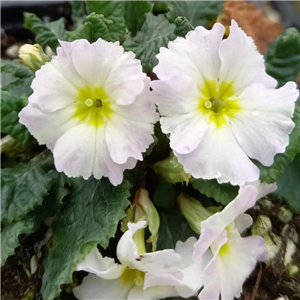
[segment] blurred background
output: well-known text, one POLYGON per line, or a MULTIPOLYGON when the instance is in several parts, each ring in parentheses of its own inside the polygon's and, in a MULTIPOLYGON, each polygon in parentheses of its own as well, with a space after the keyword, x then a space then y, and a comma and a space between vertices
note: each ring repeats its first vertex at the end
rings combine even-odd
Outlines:
MULTIPOLYGON (((252 36, 258 46, 260 52, 264 53, 269 45, 283 29, 290 27, 295 27, 300 31, 300 1, 224 1, 224 17, 221 21, 225 26, 230 24, 226 24, 230 18, 235 18, 248 35, 252 36), (261 22, 262 16, 274 22, 261 22), (259 40, 265 39, 264 43, 259 40), (255 40, 255 35, 258 35, 255 40), (259 13, 257 9, 261 10, 259 13)), ((9 0, 5 1, 1 1, 1 58, 17 58, 18 49, 23 43, 34 43, 34 37, 32 33, 23 27, 23 12, 25 11, 34 13, 44 21, 53 21, 64 16, 67 29, 72 29, 72 1, 14 1, 9 0)))

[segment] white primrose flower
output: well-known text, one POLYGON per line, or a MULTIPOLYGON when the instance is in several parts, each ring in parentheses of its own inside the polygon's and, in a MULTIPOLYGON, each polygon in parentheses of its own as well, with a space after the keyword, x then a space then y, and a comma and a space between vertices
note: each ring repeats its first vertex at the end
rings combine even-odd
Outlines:
POLYGON ((170 145, 186 172, 197 178, 211 179, 216 178, 219 183, 229 182, 234 185, 238 185, 257 180, 259 176, 259 170, 250 159, 255 159, 267 166, 272 165, 275 154, 284 152, 289 142, 289 133, 293 130, 294 124, 291 119, 294 109, 294 103, 298 97, 299 93, 294 82, 289 82, 279 89, 275 89, 277 84, 276 80, 266 74, 263 58, 258 52, 252 38, 246 36, 245 32, 232 20, 229 37, 223 40, 225 29, 220 23, 216 23, 210 31, 201 26, 197 27, 183 38, 178 38, 168 44, 168 48, 160 48, 160 52, 157 56, 159 62, 154 71, 160 80, 149 83, 153 89, 152 98, 157 105, 162 116, 161 121, 162 131, 170 136, 170 145))
POLYGON ((257 184, 252 185, 246 185, 240 188, 238 196, 222 211, 215 214, 201 223, 201 234, 199 240, 195 245, 194 260, 203 260, 203 268, 202 279, 204 286, 203 290, 199 293, 199 299, 204 300, 219 299, 220 293, 223 300, 233 300, 234 297, 239 297, 242 290, 243 283, 250 274, 258 261, 266 261, 267 255, 264 239, 259 236, 250 236, 242 238, 240 234, 247 228, 252 225, 253 221, 250 215, 243 213, 248 209, 255 205, 256 200, 267 194, 276 190, 276 185, 261 184, 257 190, 257 184))
POLYGON ((32 83, 33 94, 29 98, 29 104, 19 113, 20 123, 24 124, 40 144, 45 144, 53 151, 56 169, 71 177, 82 176, 86 179, 92 175, 99 180, 103 176, 108 177, 112 184, 116 185, 122 182, 124 169, 133 169, 137 161, 143 159, 142 154, 152 142, 153 124, 158 120, 154 105, 149 102, 149 80, 143 72, 140 61, 136 59, 133 52, 125 52, 118 42, 112 43, 99 39, 94 43, 90 44, 87 40, 77 40, 73 42, 60 42, 61 47, 57 48, 57 55, 48 63, 36 72, 36 76, 32 83))
MULTIPOLYGON (((117 248, 117 257, 121 264, 116 264, 113 259, 101 256, 97 248, 93 249, 87 256, 84 261, 77 265, 77 270, 83 270, 92 273, 83 279, 83 283, 79 286, 73 289, 74 294, 79 300, 136 299, 159 299, 181 295, 176 288, 181 289, 185 292, 184 286, 185 282, 180 281, 184 276, 180 269, 183 258, 173 250, 170 249, 148 253, 139 254, 137 246, 134 241, 133 236, 138 230, 146 227, 146 221, 141 221, 135 224, 133 223, 128 223, 128 230, 124 233, 119 242, 117 248), (149 284, 145 287, 146 277, 149 273, 154 276, 158 274, 170 274, 162 277, 159 285, 149 284), (172 277, 176 284, 170 284, 170 277, 172 277)), ((196 291, 190 291, 190 295, 194 294, 200 288, 200 284, 196 291)), ((192 254, 188 252, 186 258, 189 260, 192 254)), ((197 242, 195 240, 191 247, 197 242)))

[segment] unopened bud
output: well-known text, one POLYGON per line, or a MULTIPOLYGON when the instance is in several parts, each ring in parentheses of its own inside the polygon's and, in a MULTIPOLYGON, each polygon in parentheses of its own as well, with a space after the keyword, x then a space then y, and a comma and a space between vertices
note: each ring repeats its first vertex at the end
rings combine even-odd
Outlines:
POLYGON ((213 213, 207 209, 203 207, 201 203, 197 200, 183 193, 179 195, 177 199, 179 208, 184 217, 186 218, 192 230, 199 234, 201 230, 200 227, 201 222, 205 220, 210 217, 213 213))
MULTIPOLYGON (((148 243, 152 243, 152 251, 156 250, 160 220, 159 215, 155 207, 150 198, 147 190, 143 189, 140 189, 136 192, 132 206, 127 209, 125 218, 122 221, 121 225, 121 229, 124 233, 128 228, 127 226, 128 222, 134 222, 136 223, 143 220, 147 222, 151 235, 147 241, 148 243)), ((142 252, 142 249, 145 249, 144 233, 145 229, 141 229, 136 232, 134 236, 134 240, 137 246, 140 253, 143 253, 147 251, 142 252)))
POLYGON ((277 235, 273 233, 269 233, 269 234, 264 236, 265 243, 268 255, 268 259, 267 263, 271 261, 278 253, 280 249, 282 242, 281 238, 277 235))
POLYGON ((34 71, 38 70, 41 66, 50 61, 50 59, 44 52, 41 46, 37 44, 32 45, 30 44, 24 44, 19 50, 19 56, 23 62, 27 66, 34 71))
POLYGON ((169 157, 159 162, 157 162, 154 166, 155 173, 161 176, 168 182, 173 184, 176 183, 185 182, 187 185, 191 176, 191 174, 186 173, 183 168, 183 166, 179 163, 177 159, 172 152, 169 157))

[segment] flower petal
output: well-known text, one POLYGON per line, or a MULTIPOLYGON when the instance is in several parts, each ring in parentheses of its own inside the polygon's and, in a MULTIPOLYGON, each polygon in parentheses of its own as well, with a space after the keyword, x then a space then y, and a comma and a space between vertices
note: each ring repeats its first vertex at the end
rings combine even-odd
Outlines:
POLYGON ((135 58, 135 54, 132 52, 126 52, 116 60, 112 69, 105 83, 105 89, 110 96, 117 104, 122 105, 127 105, 132 103, 135 101, 135 97, 140 94, 143 90, 145 86, 144 82, 146 75, 142 71, 142 66, 140 61, 135 58))
POLYGON ((234 222, 235 222, 235 226, 239 233, 243 233, 242 232, 253 224, 253 220, 251 216, 247 214, 241 214, 237 216, 234 222))
POLYGON ((232 299, 235 297, 239 297, 242 291, 243 284, 246 279, 250 274, 254 268, 257 262, 266 259, 266 251, 264 239, 262 237, 254 236, 243 238, 236 232, 236 236, 230 241, 229 252, 223 256, 219 256, 218 263, 218 270, 221 281, 221 293, 222 299, 232 299))
POLYGON ((194 31, 191 31, 187 34, 186 39, 182 38, 178 38, 168 44, 168 49, 160 48, 160 52, 157 56, 159 63, 153 70, 159 78, 164 80, 169 78, 174 74, 181 73, 185 74, 196 81, 199 86, 203 85, 203 80, 213 80, 217 78, 220 67, 220 59, 218 53, 218 47, 222 40, 225 31, 224 26, 217 22, 210 31, 201 26, 197 27, 194 31))
POLYGON ((115 279, 120 277, 124 271, 126 267, 123 266, 114 262, 114 259, 107 257, 103 257, 97 248, 96 246, 85 258, 84 261, 81 262, 77 264, 77 271, 84 271, 95 274, 96 275, 104 279, 115 279))
POLYGON ((96 133, 95 156, 93 168, 93 174, 96 179, 100 179, 103 175, 104 176, 108 177, 111 183, 115 186, 119 184, 123 181, 123 176, 124 170, 128 169, 131 170, 136 166, 137 160, 133 158, 128 158, 124 164, 118 164, 114 162, 111 158, 107 145, 105 138, 106 131, 104 127, 100 127, 102 128, 98 128, 96 133))
POLYGON ((31 87, 34 91, 32 95, 28 98, 29 103, 33 104, 38 105, 43 112, 53 112, 63 108, 69 105, 74 103, 74 99, 76 99, 78 94, 78 88, 66 79, 62 73, 54 65, 51 60, 50 62, 41 67, 42 68, 35 73, 36 77, 33 79, 31 87))
POLYGON ((217 128, 213 125, 210 124, 199 145, 192 153, 186 154, 180 154, 174 151, 174 153, 177 157, 179 162, 183 165, 185 171, 196 178, 211 179, 216 178, 219 183, 229 182, 234 185, 241 185, 246 182, 258 180, 259 174, 259 170, 250 160, 242 150, 238 144, 231 131, 228 125, 221 128, 217 128))
POLYGON ((193 152, 197 148, 200 143, 202 138, 206 131, 208 127, 208 125, 204 118, 197 111, 182 115, 178 115, 171 117, 165 117, 161 118, 161 124, 163 133, 170 133, 170 145, 173 150, 180 154, 187 154, 193 152))
POLYGON ((230 29, 230 33, 229 37, 221 42, 219 50, 219 54, 221 59, 221 66, 219 78, 220 82, 228 82, 234 84, 236 95, 238 95, 247 87, 254 83, 260 83, 269 88, 275 88, 277 84, 276 80, 266 74, 263 56, 259 54, 252 38, 246 36, 245 32, 240 28, 236 22, 232 19, 230 29))
POLYGON ((80 300, 106 300, 127 299, 129 293, 133 286, 133 283, 125 281, 120 277, 113 280, 109 280, 103 279, 93 274, 89 274, 88 276, 84 278, 82 284, 79 286, 74 288, 73 292, 76 298, 80 300))
POLYGON ((70 129, 58 139, 53 152, 56 170, 60 172, 64 172, 68 177, 74 177, 83 176, 84 179, 88 179, 92 174, 95 153, 96 133, 96 129, 92 126, 85 124, 81 124, 70 129))
POLYGON ((63 48, 67 53, 69 58, 71 57, 73 65, 77 73, 85 79, 90 85, 95 87, 99 87, 103 86, 110 73, 114 66, 117 59, 123 55, 124 50, 119 44, 119 42, 112 43, 101 39, 99 39, 95 42, 91 44, 86 40, 82 39, 81 40, 77 40, 71 43, 64 42, 60 42, 63 48))
POLYGON ((110 155, 113 161, 119 164, 125 163, 129 157, 134 158, 139 160, 143 160, 142 152, 145 152, 146 150, 153 141, 153 136, 154 127, 153 123, 157 120, 158 116, 155 110, 155 106, 149 100, 149 81, 148 78, 145 82, 145 90, 138 96, 133 104, 124 106, 115 105, 113 109, 115 113, 107 120, 106 135, 106 141, 110 155))
POLYGON ((30 103, 19 113, 20 123, 26 126, 32 135, 38 140, 39 144, 46 144, 49 149, 54 150, 54 146, 58 139, 66 132, 73 127, 79 124, 79 120, 74 118, 75 106, 70 105, 62 109, 56 111, 52 113, 46 113, 42 112, 40 108, 34 104, 30 103))
POLYGON ((242 107, 240 113, 238 113, 232 121, 231 127, 234 135, 241 147, 249 157, 256 159, 264 165, 269 166, 273 164, 275 154, 284 152, 289 142, 289 135, 294 127, 294 123, 291 119, 294 109, 294 103, 299 96, 299 92, 296 88, 296 84, 289 81, 286 85, 278 89, 269 89, 261 84, 254 84, 244 90, 239 97, 239 101, 242 107))
POLYGON ((206 251, 218 236, 223 232, 225 228, 235 220, 237 216, 243 213, 254 205, 257 199, 257 195, 258 193, 256 187, 250 186, 242 187, 240 188, 238 196, 230 203, 220 212, 216 213, 201 223, 201 233, 200 237, 198 241, 195 245, 194 260, 199 259, 206 251))
POLYGON ((150 287, 146 289, 144 289, 140 286, 135 286, 130 292, 127 299, 130 300, 143 300, 141 299, 150 300, 157 300, 166 298, 179 296, 179 295, 174 287, 170 286, 158 286, 150 287))

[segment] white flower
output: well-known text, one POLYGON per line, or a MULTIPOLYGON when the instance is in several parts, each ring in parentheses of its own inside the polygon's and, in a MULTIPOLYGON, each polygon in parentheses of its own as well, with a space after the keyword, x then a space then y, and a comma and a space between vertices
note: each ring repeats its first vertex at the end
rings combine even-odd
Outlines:
POLYGON ((188 296, 192 295, 199 289, 201 285, 199 285, 196 291, 191 291, 189 283, 185 288, 186 282, 183 282, 184 275, 180 268, 183 259, 191 260, 191 254, 190 249, 193 249, 196 240, 186 248, 184 243, 179 245, 180 250, 180 254, 174 252, 174 250, 165 250, 149 253, 145 253, 139 254, 133 236, 139 229, 143 229, 146 225, 146 221, 141 221, 135 224, 133 223, 128 223, 128 229, 121 238, 117 247, 117 257, 121 264, 116 264, 113 259, 105 257, 103 258, 97 249, 92 250, 85 260, 77 265, 77 270, 84 270, 88 272, 93 273, 84 278, 82 284, 73 290, 75 296, 80 300, 123 299, 147 299, 147 300, 178 296, 188 292, 188 296), (146 285, 147 276, 156 278, 160 275, 160 281, 158 285, 151 281, 146 285), (180 257, 183 252, 186 256, 180 257))
POLYGON ((53 151, 56 169, 71 177, 82 176, 86 179, 92 175, 99 180, 102 176, 107 176, 112 184, 116 185, 122 182, 124 170, 133 168, 138 160, 143 160, 142 154, 152 142, 153 125, 157 118, 154 105, 148 101, 149 91, 149 80, 142 71, 141 63, 137 60, 132 52, 125 52, 118 42, 112 43, 100 39, 91 45, 87 40, 77 40, 73 42, 60 42, 61 46, 57 50, 57 55, 37 72, 32 84, 33 93, 29 98, 29 104, 20 112, 20 123, 25 125, 40 144, 45 144, 53 151))
POLYGON ((201 234, 199 239, 195 246, 194 260, 203 260, 203 271, 202 278, 204 286, 203 290, 199 293, 199 299, 204 300, 219 299, 220 293, 223 300, 230 300, 239 296, 242 291, 242 286, 245 280, 250 274, 258 261, 263 261, 267 259, 267 254, 264 239, 258 236, 250 236, 243 239, 240 235, 247 227, 251 226, 253 221, 250 215, 243 213, 248 209, 253 206, 258 199, 264 195, 274 191, 276 189, 276 185, 261 184, 257 190, 257 184, 244 186, 240 188, 238 196, 221 212, 215 214, 201 223, 201 234))
POLYGON ((257 180, 259 176, 259 170, 249 158, 255 159, 267 166, 272 165, 275 154, 284 152, 289 142, 289 133, 293 130, 294 124, 291 119, 294 108, 294 103, 299 95, 294 82, 289 82, 283 87, 276 89, 276 81, 266 74, 263 57, 258 53, 252 39, 232 20, 229 38, 222 40, 225 30, 222 24, 216 23, 210 31, 200 26, 187 34, 186 38, 178 38, 168 44, 168 49, 162 47, 157 57, 159 62, 154 71, 160 80, 151 82, 153 100, 157 105, 162 116, 161 125, 164 133, 170 134, 170 145, 186 172, 197 178, 211 179, 216 178, 219 183, 227 182, 238 185, 257 180))

